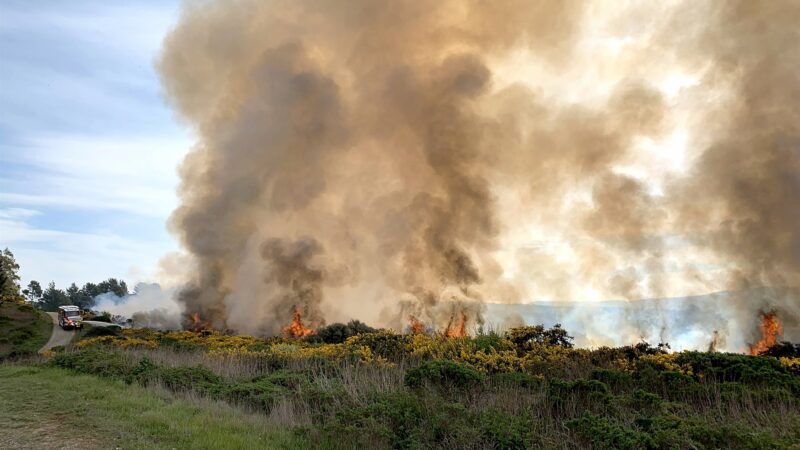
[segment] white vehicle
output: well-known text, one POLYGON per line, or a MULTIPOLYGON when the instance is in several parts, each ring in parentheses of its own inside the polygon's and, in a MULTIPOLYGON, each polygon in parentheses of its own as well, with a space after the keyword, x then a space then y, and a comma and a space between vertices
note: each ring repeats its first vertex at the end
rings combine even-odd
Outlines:
POLYGON ((82 328, 82 318, 80 308, 76 306, 71 305, 67 306, 60 306, 58 309, 58 322, 62 329, 73 328, 82 328))

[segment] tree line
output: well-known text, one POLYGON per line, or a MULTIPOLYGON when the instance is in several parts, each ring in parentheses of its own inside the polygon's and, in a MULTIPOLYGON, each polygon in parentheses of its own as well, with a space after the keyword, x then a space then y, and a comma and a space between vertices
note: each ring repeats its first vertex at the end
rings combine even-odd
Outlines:
POLYGON ((98 283, 86 283, 80 287, 74 281, 65 289, 59 289, 52 280, 44 290, 37 280, 30 281, 26 287, 22 288, 19 283, 20 279, 18 274, 19 266, 10 250, 6 248, 0 254, 0 297, 4 300, 18 299, 22 298, 44 310, 53 311, 63 305, 75 305, 83 309, 94 307, 94 299, 99 295, 111 292, 120 297, 128 295, 128 287, 125 281, 111 278, 98 283))

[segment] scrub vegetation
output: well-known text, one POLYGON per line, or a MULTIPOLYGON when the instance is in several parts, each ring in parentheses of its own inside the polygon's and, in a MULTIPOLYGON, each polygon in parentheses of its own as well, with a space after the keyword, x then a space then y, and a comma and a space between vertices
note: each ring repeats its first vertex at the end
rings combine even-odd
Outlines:
POLYGON ((384 330, 358 332, 358 327, 340 343, 325 343, 318 339, 291 339, 225 335, 217 332, 163 332, 135 329, 86 338, 65 351, 53 354, 47 365, 138 386, 219 401, 259 415, 268 426, 294 430, 295 441, 314 448, 483 449, 569 448, 624 449, 687 448, 787 449, 800 444, 800 359, 795 346, 780 344, 777 356, 690 352, 669 353, 667 346, 638 345, 590 350, 572 348, 570 335, 560 327, 546 328, 538 326, 514 328, 503 334, 481 333, 474 337, 452 338, 434 334, 399 334, 384 330))

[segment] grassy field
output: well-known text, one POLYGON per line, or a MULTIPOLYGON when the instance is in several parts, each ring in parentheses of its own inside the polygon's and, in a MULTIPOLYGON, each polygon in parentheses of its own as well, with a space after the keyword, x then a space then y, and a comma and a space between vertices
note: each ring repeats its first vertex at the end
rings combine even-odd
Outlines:
POLYGON ((246 413, 222 403, 205 399, 178 397, 166 392, 129 385, 119 381, 72 373, 62 369, 43 367, 0 365, 0 444, 0 448, 49 449, 53 448, 76 449, 110 448, 123 449, 288 449, 303 448, 288 431, 282 431, 266 426, 262 416, 246 413))
POLYGON ((47 364, 161 391, 165 390, 222 402, 240 410, 260 413, 266 427, 295 430, 311 448, 344 449, 376 448, 411 449, 435 448, 454 449, 649 449, 670 448, 791 449, 800 447, 800 358, 795 347, 780 357, 698 352, 668 353, 665 348, 642 345, 591 350, 571 348, 564 330, 525 326, 500 335, 492 333, 460 338, 424 334, 410 335, 381 330, 322 342, 318 340, 262 339, 209 332, 202 333, 126 330, 89 338, 54 356, 47 364))
POLYGON ((0 306, 0 359, 10 356, 16 356, 36 353, 48 340, 53 326, 51 318, 45 313, 28 305, 10 302, 3 302, 0 306))

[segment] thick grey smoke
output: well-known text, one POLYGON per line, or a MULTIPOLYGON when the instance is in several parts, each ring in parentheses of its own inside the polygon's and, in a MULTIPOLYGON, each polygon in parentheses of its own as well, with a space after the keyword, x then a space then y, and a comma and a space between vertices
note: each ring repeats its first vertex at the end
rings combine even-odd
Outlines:
MULTIPOLYGON (((470 328, 483 322, 484 302, 625 300, 615 326, 596 324, 581 302, 564 313, 591 327, 592 333, 654 340, 676 335, 675 311, 640 299, 726 291, 749 292, 747 301, 730 303, 738 320, 716 329, 718 345, 755 330, 760 309, 777 310, 788 335, 798 332, 800 271, 800 34, 800 6, 796 1, 702 3, 506 1, 243 1, 187 3, 177 28, 168 36, 159 66, 170 103, 195 131, 199 140, 181 167, 181 203, 170 223, 194 261, 195 270, 178 297, 188 313, 196 312, 219 328, 272 334, 290 322, 297 307, 315 324, 354 317, 402 330, 411 315, 441 330, 465 311, 470 328)), ((708 347, 714 328, 695 342, 697 348, 708 347)))
MULTIPOLYGON (((322 249, 318 242, 310 238, 302 239, 294 242, 273 238, 263 243, 261 247, 261 255, 266 263, 267 271, 265 295, 272 296, 266 301, 275 307, 275 317, 285 316, 287 312, 292 313, 296 310, 300 312, 305 321, 306 325, 316 327, 325 323, 320 307, 323 297, 322 285, 325 280, 325 267, 316 267, 313 261, 316 256, 321 253, 322 249)), ((275 334, 280 330, 272 329, 267 331, 275 334)), ((274 326, 276 323, 268 323, 267 326, 274 326)))
POLYGON ((108 312, 126 319, 132 319, 134 326, 139 327, 159 329, 181 329, 181 306, 172 299, 173 293, 171 289, 164 289, 157 283, 138 283, 131 294, 120 297, 111 292, 95 296, 93 309, 102 312, 108 312))

